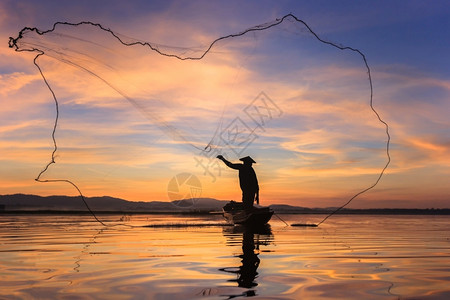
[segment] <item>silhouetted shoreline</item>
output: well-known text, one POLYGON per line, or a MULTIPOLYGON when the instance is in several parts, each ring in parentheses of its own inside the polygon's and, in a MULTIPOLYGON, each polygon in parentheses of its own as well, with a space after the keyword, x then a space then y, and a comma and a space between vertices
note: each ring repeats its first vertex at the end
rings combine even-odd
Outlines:
MULTIPOLYGON (((450 215, 450 209, 343 209, 335 214, 344 215, 450 215)), ((222 214, 222 211, 198 210, 174 211, 107 211, 102 210, 93 212, 98 215, 147 215, 145 214, 154 215, 207 215, 222 214)), ((35 215, 91 215, 91 212, 87 211, 54 210, 53 210, 0 210, 0 215, 13 215, 18 214, 22 215, 26 214, 35 215)), ((289 210, 278 211, 275 209, 275 213, 282 215, 286 214, 305 215, 313 215, 328 214, 334 210, 316 209, 310 209, 307 211, 287 211, 289 210)))
MULTIPOLYGON (((110 214, 114 215, 133 214, 158 214, 191 215, 220 214, 224 205, 230 200, 220 200, 209 198, 187 199, 169 202, 165 201, 137 202, 105 196, 101 197, 87 197, 85 198, 93 212, 105 215, 110 214)), ((0 214, 39 214, 82 215, 90 213, 79 196, 43 196, 19 194, 13 194, 11 195, 0 195, 0 214)), ((345 208, 336 213, 338 214, 349 215, 353 214, 380 215, 450 215, 450 208, 443 208, 437 209, 433 208, 423 209, 397 208, 352 209, 345 208)), ((336 209, 335 207, 321 208, 310 208, 279 204, 269 205, 278 214, 328 214, 336 209)))

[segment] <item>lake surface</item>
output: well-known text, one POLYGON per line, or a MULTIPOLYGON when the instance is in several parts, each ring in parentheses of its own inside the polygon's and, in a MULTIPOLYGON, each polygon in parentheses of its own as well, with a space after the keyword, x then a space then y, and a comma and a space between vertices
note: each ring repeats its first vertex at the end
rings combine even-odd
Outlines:
MULTIPOLYGON (((107 226, 103 226, 90 216, 44 215, 0 215, 0 299, 226 299, 250 297, 257 299, 450 299, 450 216, 415 216, 335 215, 318 227, 289 227, 274 216, 269 228, 255 232, 228 226, 200 226, 211 224, 223 223, 221 215, 187 217, 158 215, 110 216, 98 216, 107 226)), ((324 216, 304 215, 280 215, 287 223, 316 222, 324 216)))

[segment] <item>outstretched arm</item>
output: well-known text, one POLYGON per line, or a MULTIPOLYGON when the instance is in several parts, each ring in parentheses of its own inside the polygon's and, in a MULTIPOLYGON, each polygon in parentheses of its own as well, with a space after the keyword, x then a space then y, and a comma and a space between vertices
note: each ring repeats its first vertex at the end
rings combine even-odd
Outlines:
POLYGON ((229 167, 233 169, 239 169, 239 167, 243 164, 234 164, 225 159, 222 155, 218 155, 217 158, 221 160, 229 167))

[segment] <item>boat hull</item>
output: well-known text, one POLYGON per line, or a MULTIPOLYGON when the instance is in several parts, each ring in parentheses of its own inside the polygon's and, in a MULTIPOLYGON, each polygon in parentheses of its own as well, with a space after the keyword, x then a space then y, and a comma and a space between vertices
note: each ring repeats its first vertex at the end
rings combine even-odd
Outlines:
POLYGON ((274 212, 271 208, 267 207, 258 206, 254 206, 251 210, 244 210, 242 203, 232 201, 223 207, 223 215, 227 222, 231 224, 251 226, 261 226, 268 223, 272 216, 274 212))

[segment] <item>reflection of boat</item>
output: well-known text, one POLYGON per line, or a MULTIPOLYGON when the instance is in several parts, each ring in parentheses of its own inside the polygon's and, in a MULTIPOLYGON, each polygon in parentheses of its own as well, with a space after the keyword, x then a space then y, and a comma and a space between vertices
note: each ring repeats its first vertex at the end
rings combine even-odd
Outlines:
POLYGON ((231 201, 223 207, 223 214, 228 223, 234 224, 238 224, 250 226, 260 226, 265 224, 269 221, 272 216, 274 212, 271 208, 257 205, 248 211, 244 209, 243 203, 239 203, 234 201, 231 201))
POLYGON ((223 233, 226 238, 231 242, 232 241, 234 237, 241 237, 243 233, 248 232, 258 235, 258 237, 261 236, 265 237, 268 241, 260 241, 258 238, 258 245, 269 245, 272 240, 272 230, 270 224, 265 224, 261 226, 255 227, 252 226, 240 225, 239 224, 235 226, 224 226, 223 229, 223 233))

